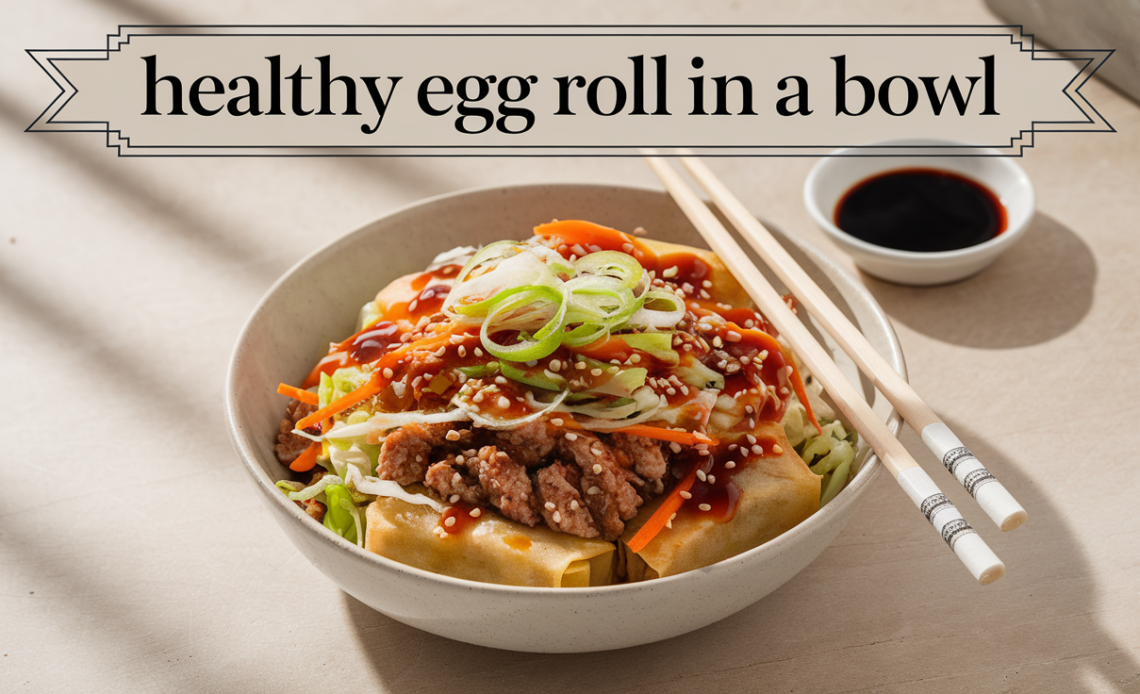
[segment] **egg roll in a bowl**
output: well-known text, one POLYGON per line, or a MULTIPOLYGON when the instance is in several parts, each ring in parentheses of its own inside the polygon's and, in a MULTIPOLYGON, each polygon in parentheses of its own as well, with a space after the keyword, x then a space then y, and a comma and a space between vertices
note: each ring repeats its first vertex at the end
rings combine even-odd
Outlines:
POLYGON ((331 346, 299 388, 282 385, 281 392, 294 398, 278 433, 277 457, 297 475, 278 486, 326 527, 372 551, 411 566, 464 579, 503 584, 572 587, 660 577, 706 566, 756 546, 790 529, 820 507, 822 478, 832 490, 850 475, 850 439, 839 423, 821 429, 793 358, 718 258, 709 251, 657 242, 583 221, 557 221, 537 226, 533 238, 443 253, 425 272, 396 279, 362 309, 358 332, 331 346), (798 425, 790 442, 784 431, 792 414, 798 425), (810 469, 797 451, 809 452, 810 469))

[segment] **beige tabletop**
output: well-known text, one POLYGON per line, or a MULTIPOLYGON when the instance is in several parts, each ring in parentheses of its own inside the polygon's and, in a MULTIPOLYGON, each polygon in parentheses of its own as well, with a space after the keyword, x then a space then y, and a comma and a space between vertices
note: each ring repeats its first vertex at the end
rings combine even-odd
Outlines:
MULTIPOLYGON (((988 587, 977 586, 885 474, 833 544, 802 573, 758 604, 696 633, 625 651, 567 656, 526 655, 459 644, 395 623, 344 594, 295 551, 256 496, 224 432, 222 394, 229 353, 246 316, 275 279, 314 248, 393 209, 426 197, 478 186, 564 181, 659 185, 637 159, 118 159, 98 134, 27 134, 22 131, 57 93, 24 48, 98 48, 118 24, 504 23, 1001 24, 980 2, 746 3, 541 3, 513 0, 462 7, 420 1, 352 10, 333 3, 122 0, 46 0, 5 4, 0 23, 5 59, 1 64, 0 356, 4 369, 0 414, 4 491, 0 498, 0 692, 167 691, 612 692, 1140 692, 1140 536, 1137 532, 1140 310, 1140 106, 1095 80, 1083 90, 1118 134, 1042 134, 1021 161, 1038 191, 1038 215, 1024 240, 981 276, 932 290, 905 288, 859 276, 895 323, 915 387, 1028 508, 1028 525, 1004 536, 978 516, 975 524, 1008 566, 1008 576, 988 587)), ((755 212, 802 236, 854 271, 852 264, 810 222, 799 191, 813 160, 725 159, 709 165, 755 212)), ((937 463, 908 428, 902 440, 935 475, 937 463)), ((935 478, 966 513, 980 514, 943 473, 935 478)))

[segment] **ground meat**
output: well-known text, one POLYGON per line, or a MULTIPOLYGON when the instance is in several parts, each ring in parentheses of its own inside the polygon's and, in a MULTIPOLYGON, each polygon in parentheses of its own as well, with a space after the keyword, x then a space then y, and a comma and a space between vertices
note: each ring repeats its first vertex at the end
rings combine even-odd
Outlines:
POLYGON ((309 515, 318 522, 322 522, 327 509, 326 505, 315 499, 294 502, 299 506, 309 515))
POLYGON ((611 435, 610 445, 627 456, 637 474, 647 480, 659 480, 664 476, 667 468, 662 449, 656 441, 644 437, 619 433, 611 435))
POLYGON ((485 505, 487 501, 486 495, 478 479, 477 474, 472 475, 467 465, 467 458, 452 454, 448 456, 446 460, 431 465, 426 472, 424 481, 427 486, 439 493, 442 498, 453 503, 451 498, 458 496, 460 500, 473 505, 485 505))
POLYGON ((441 457, 451 450, 457 450, 473 437, 471 430, 452 423, 433 424, 408 424, 393 432, 385 438, 378 460, 377 477, 396 481, 403 486, 423 480, 432 456, 441 457))
POLYGON ((579 491, 580 473, 576 466, 567 466, 557 462, 540 470, 536 474, 536 491, 541 507, 541 513, 546 522, 552 529, 585 538, 595 538, 599 536, 598 528, 585 504, 579 491))
POLYGON ((506 452, 500 451, 494 446, 484 446, 479 451, 475 461, 467 460, 473 473, 477 464, 479 481, 490 502, 500 510, 505 517, 533 526, 539 523, 541 519, 535 510, 537 502, 532 485, 524 467, 514 462, 506 452))
POLYGON ((292 432, 297 422, 318 409, 311 405, 294 400, 290 402, 286 410, 286 417, 280 421, 275 450, 278 459, 282 464, 287 465, 292 462, 305 450, 311 445, 312 441, 292 432))
POLYGON ((623 470, 610 447, 600 441, 594 434, 583 431, 562 437, 559 441, 559 453, 575 461, 582 471, 581 488, 585 493, 583 498, 595 521, 599 525, 603 539, 616 540, 624 529, 624 522, 635 515, 643 500, 630 483, 632 472, 623 470))
POLYGON ((539 467, 555 447, 555 439, 544 421, 535 421, 511 430, 496 432, 493 443, 501 449, 506 451, 514 462, 527 467, 539 467))

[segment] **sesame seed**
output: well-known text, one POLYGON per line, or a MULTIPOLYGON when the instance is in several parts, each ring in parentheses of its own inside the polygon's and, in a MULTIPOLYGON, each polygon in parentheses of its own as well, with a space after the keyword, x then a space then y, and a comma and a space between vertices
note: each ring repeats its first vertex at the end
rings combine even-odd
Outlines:
POLYGON ((691 351, 692 349, 692 345, 688 343, 687 343, 683 345, 684 352, 685 351, 691 351))
POLYGON ((544 505, 545 508, 552 511, 556 509, 556 505, 552 502, 547 501, 544 505))
POLYGON ((705 280, 703 281, 702 282, 702 287, 706 288, 711 288, 713 283, 709 280, 705 280))
POLYGON ((692 494, 690 492, 686 491, 682 491, 678 494, 684 499, 690 499, 692 498, 692 494))
POLYGON ((469 515, 474 518, 476 518, 480 517, 481 513, 481 509, 477 508, 475 508, 470 511, 469 515))
POLYGON ((461 482, 462 478, 461 474, 459 472, 455 472, 452 478, 453 484, 457 484, 461 482))
POLYGON ((500 396, 497 401, 497 406, 502 409, 507 409, 510 405, 510 400, 504 396, 500 396))
POLYGON ((392 379, 394 375, 393 369, 386 367, 382 373, 383 377, 387 379, 392 379))
POLYGON ((411 301, 408 307, 408 311, 412 313, 414 313, 418 305, 418 300, 415 300, 411 301))
POLYGON ((744 325, 745 327, 750 329, 754 327, 756 322, 751 319, 747 319, 749 320, 746 320, 744 325))
POLYGON ((751 434, 747 434, 746 437, 750 445, 751 444, 755 444, 757 441, 756 437, 751 434))
POLYGON ((730 444, 728 448, 729 451, 733 451, 737 449, 738 448, 737 444, 730 444))
POLYGON ((603 372, 601 368, 593 368, 595 369, 591 369, 590 373, 591 375, 596 377, 601 376, 603 372))
POLYGON ((679 443, 674 442, 670 443, 670 448, 675 454, 680 453, 682 449, 679 443))
POLYGON ((618 373, 619 369, 617 366, 612 366, 607 369, 607 373, 614 374, 618 373))
POLYGON ((461 358, 466 357, 467 353, 465 346, 461 345, 460 345, 457 350, 458 354, 461 358))
POLYGON ((507 384, 507 380, 505 377, 501 376, 497 376, 494 380, 494 382, 498 384, 503 385, 507 384))
POLYGON ((641 361, 641 357, 637 354, 632 354, 629 360, 630 361, 635 364, 640 362, 641 361))
POLYGON ((721 360, 717 363, 717 367, 721 369, 725 369, 729 363, 725 360, 721 360))
POLYGON ((601 474, 603 471, 603 467, 599 464, 595 463, 592 468, 592 471, 596 474, 601 474))
POLYGON ((457 344, 461 342, 465 339, 465 336, 456 334, 457 335, 452 335, 449 339, 450 344, 457 344))
POLYGON ((715 484, 716 480, 715 476, 713 475, 708 475, 708 479, 707 480, 709 484, 715 484))
POLYGON ((639 226, 634 229, 632 233, 636 236, 645 236, 648 232, 643 228, 639 226))
POLYGON ((484 354, 480 347, 476 347, 475 346, 474 353, 476 357, 480 357, 484 356, 484 354))
POLYGON ((703 504, 699 504, 698 508, 702 511, 708 511, 712 510, 710 505, 706 503, 701 503, 703 504))
POLYGON ((446 353, 446 345, 441 347, 433 353, 433 356, 437 357, 443 357, 446 353))
POLYGON ((668 268, 662 272, 662 277, 667 278, 671 278, 677 275, 679 270, 677 266, 673 266, 668 268))
POLYGON ((464 464, 466 458, 462 455, 457 455, 454 461, 458 464, 464 464))
POLYGON ((703 482, 707 480, 707 476, 705 472, 699 469, 696 471, 696 475, 699 480, 703 482))
POLYGON ((418 462, 422 462, 423 460, 423 456, 421 455, 416 455, 415 459, 417 463, 418 462))
POLYGON ((582 361, 579 361, 575 363, 575 368, 579 370, 583 370, 587 368, 587 367, 586 363, 582 361))
POLYGON ((549 363, 549 369, 556 372, 560 370, 561 366, 561 361, 558 359, 552 359, 549 363))
POLYGON ((482 391, 475 393, 472 399, 473 402, 478 403, 482 402, 484 399, 484 395, 482 391))
POLYGON ((556 523, 560 523, 561 521, 561 514, 557 511, 555 511, 552 516, 552 520, 556 523))
POLYGON ((622 244, 621 248, 625 253, 630 254, 634 251, 634 246, 627 242, 622 244))
POLYGON ((782 455, 783 451, 782 447, 778 445, 774 445, 772 449, 773 453, 777 455, 782 455))
POLYGON ((764 452, 760 445, 753 445, 751 448, 751 452, 756 455, 760 455, 764 452))
POLYGON ((669 387, 666 391, 667 394, 671 396, 676 394, 676 389, 672 387, 669 387))
POLYGON ((565 438, 569 441, 574 441, 578 438, 577 434, 576 434, 572 432, 566 432, 565 434, 565 438))
POLYGON ((759 360, 763 360, 768 358, 769 354, 768 350, 762 350, 758 356, 759 360))
POLYGON ((578 510, 580 506, 577 500, 575 499, 576 500, 571 500, 570 505, 570 509, 573 510, 578 510))
POLYGON ((686 386, 681 386, 680 391, 681 391, 683 395, 687 396, 690 392, 688 387, 686 386))
POLYGON ((451 527, 455 525, 456 521, 456 519, 453 515, 452 517, 448 517, 444 522, 447 527, 451 527))
POLYGON ((728 331, 726 334, 725 339, 731 342, 738 342, 743 338, 740 334, 734 331, 728 331))
POLYGON ((709 451, 707 450, 699 450, 698 453, 701 456, 707 456, 709 455, 709 451))
POLYGON ((411 385, 414 390, 418 385, 419 385, 422 380, 423 382, 423 376, 416 376, 416 378, 412 381, 411 385))
POLYGON ((707 300, 711 299, 711 295, 705 289, 701 289, 699 293, 700 298, 707 300))
POLYGON ((454 494, 449 497, 449 502, 454 504, 455 503, 459 501, 460 499, 459 495, 455 494, 454 494))
POLYGON ((740 357, 741 362, 746 365, 750 363, 751 361, 751 357, 747 355, 740 357))
POLYGON ((510 457, 509 456, 505 451, 497 451, 495 456, 502 459, 506 459, 510 457))
POLYGON ((727 461, 723 466, 727 469, 731 469, 735 468, 736 464, 734 461, 727 461))
POLYGON ((565 421, 560 418, 553 418, 550 422, 556 426, 563 426, 564 422, 565 421))
POLYGON ((462 437, 457 430, 452 429, 446 433, 445 438, 450 441, 457 441, 462 437))
POLYGON ((723 346, 723 342, 719 336, 714 336, 712 343, 715 347, 719 348, 723 346))
POLYGON ((587 489, 587 494, 590 495, 595 495, 599 493, 600 491, 599 487, 595 486, 592 486, 587 489))

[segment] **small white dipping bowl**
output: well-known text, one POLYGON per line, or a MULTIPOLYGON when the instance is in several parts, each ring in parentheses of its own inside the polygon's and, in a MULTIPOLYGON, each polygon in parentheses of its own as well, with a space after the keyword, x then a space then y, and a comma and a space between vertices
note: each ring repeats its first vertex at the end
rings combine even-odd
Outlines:
MULTIPOLYGON (((227 425, 233 444, 267 508, 303 556, 347 593, 392 619, 435 634, 483 646, 534 652, 585 652, 636 646, 683 634, 725 618, 764 597, 811 563, 843 528, 881 466, 875 456, 868 456, 851 482, 831 503, 796 527, 764 545, 704 569, 647 582, 594 588, 541 588, 504 586, 461 580, 413 568, 366 551, 323 528, 273 486, 290 474, 275 458, 272 445, 288 399, 275 393, 278 382, 299 382, 330 343, 352 333, 359 308, 394 278, 424 269, 436 254, 456 246, 530 237, 534 225, 556 219, 582 218, 623 230, 644 226, 655 239, 704 246, 692 226, 665 192, 604 185, 535 185, 470 191, 430 199, 401 209, 334 241, 298 263, 269 290, 243 328, 232 356, 226 386, 227 425)), ((807 271, 847 313, 889 363, 906 376, 900 346, 890 323, 865 288, 821 253, 793 242, 786 245, 807 271)), ((841 353, 836 360, 896 436, 901 422, 889 403, 859 377, 852 363, 841 353)), ((248 544, 268 539, 249 535, 248 544)))
POLYGON ((952 141, 932 139, 901 139, 875 143, 867 147, 840 149, 820 160, 809 173, 804 185, 804 203, 818 226, 866 272, 882 279, 908 285, 938 285, 963 279, 982 271, 1026 232, 1035 210, 1035 193, 1031 182, 1021 167, 995 150, 952 141), (940 169, 964 176, 986 187, 996 195, 1007 212, 1007 230, 980 244, 952 251, 932 252, 902 251, 872 244, 848 234, 835 224, 836 207, 846 192, 864 180, 889 171, 913 168, 940 169))

